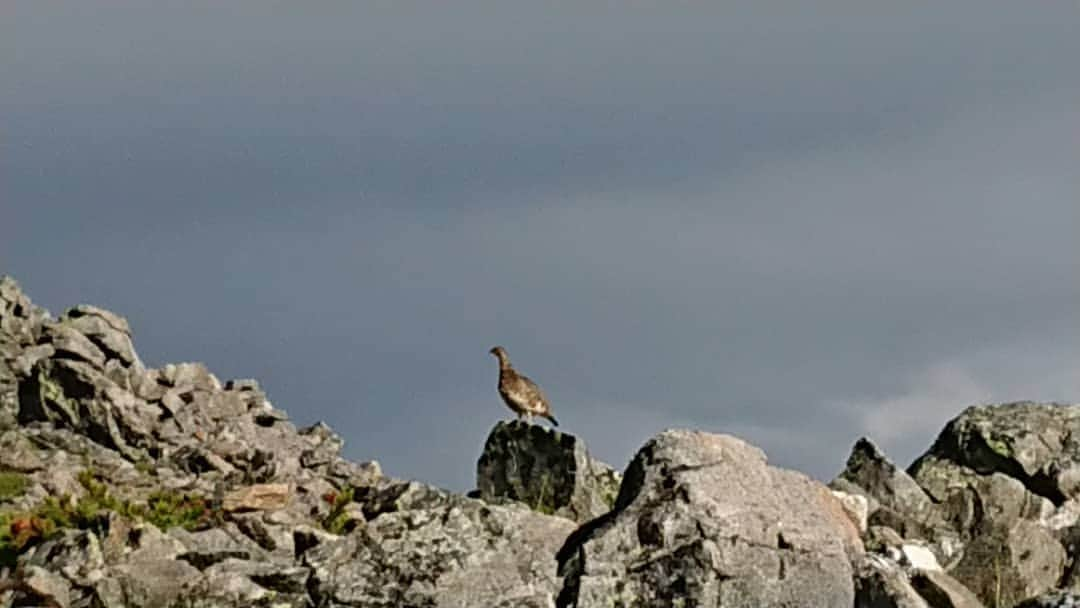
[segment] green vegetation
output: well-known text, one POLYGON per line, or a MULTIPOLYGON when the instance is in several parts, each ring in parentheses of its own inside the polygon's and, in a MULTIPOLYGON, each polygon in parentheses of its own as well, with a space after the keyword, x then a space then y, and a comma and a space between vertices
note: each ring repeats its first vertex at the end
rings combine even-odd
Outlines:
POLYGON ((27 478, 22 474, 14 472, 0 472, 0 502, 8 501, 21 495, 24 493, 28 484, 27 478))
POLYGON ((19 554, 28 547, 54 536, 64 529, 90 530, 102 536, 107 532, 110 513, 136 521, 148 522, 163 530, 176 527, 194 530, 206 527, 221 515, 204 498, 161 491, 152 493, 144 503, 118 499, 110 494, 106 485, 87 469, 79 473, 78 480, 86 492, 80 499, 67 495, 61 497, 49 496, 28 512, 0 511, 0 565, 12 565, 19 554))
POLYGON ((1011 458, 1013 455, 1010 443, 1008 442, 1007 438, 1001 438, 991 435, 985 437, 986 443, 991 450, 1004 458, 1011 458))
POLYGON ((618 495, 618 485, 608 485, 604 490, 602 498, 609 510, 614 509, 618 495))
POLYGON ((330 512, 322 521, 323 528, 333 534, 342 534, 349 531, 348 525, 351 520, 350 515, 347 511, 348 505, 353 502, 354 496, 354 488, 350 486, 337 493, 329 493, 322 497, 330 506, 330 512))

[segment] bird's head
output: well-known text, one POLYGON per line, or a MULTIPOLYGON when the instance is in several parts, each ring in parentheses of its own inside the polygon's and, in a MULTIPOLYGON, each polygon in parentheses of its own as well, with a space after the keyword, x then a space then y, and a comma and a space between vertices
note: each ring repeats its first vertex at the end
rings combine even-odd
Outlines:
POLYGON ((506 358, 507 354, 504 348, 500 346, 493 346, 488 352, 496 357, 501 361, 506 358))

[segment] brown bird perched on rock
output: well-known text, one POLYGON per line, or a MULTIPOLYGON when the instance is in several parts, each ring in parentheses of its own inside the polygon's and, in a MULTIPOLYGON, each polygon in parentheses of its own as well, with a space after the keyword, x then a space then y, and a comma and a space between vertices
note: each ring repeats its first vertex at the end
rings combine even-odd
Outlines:
POLYGON ((547 419, 555 426, 559 426, 553 414, 549 403, 543 392, 538 385, 527 377, 518 373, 511 364, 504 348, 500 346, 495 346, 488 351, 499 360, 499 369, 498 392, 507 406, 516 413, 519 419, 524 415, 529 422, 533 416, 539 416, 547 419))

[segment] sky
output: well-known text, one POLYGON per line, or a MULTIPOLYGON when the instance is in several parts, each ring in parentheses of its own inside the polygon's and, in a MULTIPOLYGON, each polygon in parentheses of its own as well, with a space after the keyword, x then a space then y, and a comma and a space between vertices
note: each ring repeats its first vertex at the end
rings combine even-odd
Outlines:
POLYGON ((490 427, 513 414, 498 399, 492 345, 504 345, 516 366, 543 386, 565 431, 583 438, 593 455, 621 469, 650 435, 678 426, 734 434, 765 449, 771 462, 828 480, 841 470, 853 442, 866 434, 904 465, 927 448, 945 422, 970 405, 1020 399, 1080 402, 1080 35, 1080 5, 1071 1, 846 2, 544 3, 49 2, 6 0, 0 7, 0 272, 14 276, 33 300, 56 314, 77 303, 97 304, 126 316, 146 364, 203 360, 220 379, 254 377, 298 425, 324 420, 345 437, 347 457, 379 460, 385 472, 459 490, 473 488, 476 461, 490 427))

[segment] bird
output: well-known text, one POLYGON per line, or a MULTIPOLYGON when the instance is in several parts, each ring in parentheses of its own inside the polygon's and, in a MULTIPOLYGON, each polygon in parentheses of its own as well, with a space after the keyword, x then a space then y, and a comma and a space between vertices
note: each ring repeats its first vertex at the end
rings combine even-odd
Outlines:
POLYGON ((539 416, 545 418, 551 422, 554 427, 558 425, 546 396, 537 384, 527 377, 517 372, 511 364, 505 349, 499 345, 491 348, 489 352, 498 359, 499 367, 498 392, 507 406, 517 414, 518 420, 524 416, 530 423, 533 416, 539 416))

